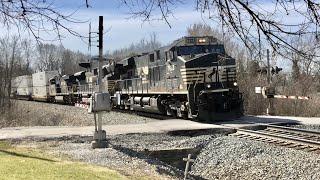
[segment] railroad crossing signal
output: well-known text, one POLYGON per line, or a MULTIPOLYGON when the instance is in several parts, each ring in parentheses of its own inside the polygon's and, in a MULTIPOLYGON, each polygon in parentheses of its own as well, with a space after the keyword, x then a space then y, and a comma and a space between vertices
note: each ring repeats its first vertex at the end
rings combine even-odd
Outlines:
MULTIPOLYGON (((282 68, 280 68, 277 66, 273 67, 271 67, 271 75, 280 74, 278 73, 284 69, 282 68)), ((268 68, 269 67, 262 67, 258 69, 257 68, 257 72, 263 74, 267 74, 268 68)))
MULTIPOLYGON (((263 97, 268 99, 269 101, 267 110, 267 114, 269 115, 273 115, 274 112, 273 101, 271 100, 276 99, 291 99, 295 100, 295 104, 296 104, 296 100, 307 100, 312 99, 308 96, 294 96, 282 95, 276 94, 275 88, 273 87, 255 87, 255 93, 260 94, 262 94, 263 97)), ((294 110, 294 114, 296 115, 296 107, 294 110)))
POLYGON ((103 53, 103 16, 99 16, 99 33, 98 31, 99 37, 98 44, 99 51, 98 72, 98 91, 93 94, 92 100, 90 104, 89 111, 92 111, 94 114, 95 129, 93 137, 94 140, 92 142, 92 148, 106 148, 108 145, 106 137, 106 131, 102 129, 102 112, 105 111, 109 111, 111 106, 110 105, 110 97, 108 93, 109 92, 103 93, 102 92, 103 87, 102 82, 102 75, 103 53))
POLYGON ((264 98, 268 98, 283 99, 290 99, 303 100, 307 100, 312 99, 308 96, 296 96, 282 95, 276 94, 275 88, 273 87, 255 87, 255 92, 258 94, 262 94, 264 98))
POLYGON ((282 71, 282 68, 279 68, 277 65, 274 69, 274 67, 271 68, 271 73, 272 75, 277 74, 279 74, 280 71, 282 71))

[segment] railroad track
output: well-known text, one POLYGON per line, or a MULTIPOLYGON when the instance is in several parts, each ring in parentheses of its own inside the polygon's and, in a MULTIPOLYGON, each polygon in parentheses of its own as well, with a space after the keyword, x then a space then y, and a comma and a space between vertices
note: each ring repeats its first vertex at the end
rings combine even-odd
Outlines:
POLYGON ((288 127, 279 126, 271 125, 263 125, 259 130, 237 129, 237 133, 230 134, 230 136, 264 142, 293 149, 302 150, 310 152, 314 152, 320 154, 320 132, 307 130, 288 127))

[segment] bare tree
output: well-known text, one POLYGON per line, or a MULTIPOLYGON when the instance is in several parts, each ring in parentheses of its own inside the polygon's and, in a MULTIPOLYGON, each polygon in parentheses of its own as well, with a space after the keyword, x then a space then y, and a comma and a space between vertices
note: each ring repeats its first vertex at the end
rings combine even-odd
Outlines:
POLYGON ((308 56, 304 56, 299 53, 295 52, 291 52, 287 51, 282 54, 287 54, 284 56, 282 56, 282 58, 286 58, 292 62, 292 76, 293 80, 297 82, 301 76, 303 74, 307 76, 312 76, 318 74, 319 74, 320 70, 319 68, 320 64, 319 52, 320 48, 319 43, 314 37, 309 35, 305 35, 305 36, 296 37, 291 39, 291 45, 300 51, 303 51, 308 52, 308 56))
POLYGON ((36 70, 43 71, 51 71, 55 70, 59 71, 60 74, 72 74, 80 70, 80 68, 78 64, 79 62, 87 60, 88 58, 85 54, 78 52, 74 52, 70 50, 65 48, 61 45, 59 46, 52 44, 44 44, 40 43, 37 47, 37 50, 35 54, 37 55, 36 68, 36 70))
POLYGON ((76 11, 69 13, 64 13, 60 12, 56 5, 54 0, 0 0, 0 21, 3 25, 9 29, 14 26, 18 28, 19 32, 27 30, 27 32, 31 33, 34 38, 38 41, 45 40, 59 40, 63 38, 62 31, 66 31, 71 34, 80 37, 84 37, 74 30, 70 28, 69 23, 82 23, 87 21, 81 21, 74 18, 73 15, 76 11), (41 33, 51 33, 52 32, 57 36, 51 39, 44 39, 41 33))
POLYGON ((37 69, 41 71, 47 71, 60 70, 60 66, 61 58, 60 54, 62 50, 60 45, 60 47, 52 44, 42 44, 42 43, 37 46, 38 56, 37 69))
MULTIPOLYGON (((260 50, 262 45, 266 42, 272 47, 275 52, 282 53, 278 50, 283 48, 298 52, 303 55, 307 55, 307 52, 300 51, 290 44, 287 37, 293 37, 305 34, 313 34, 317 39, 319 34, 318 31, 320 19, 320 3, 315 0, 298 0, 294 1, 280 0, 270 2, 266 1, 250 0, 195 0, 195 6, 197 11, 220 24, 225 30, 234 32, 250 50, 255 49, 260 50), (295 23, 287 22, 283 19, 291 17, 289 16, 295 16, 295 23)), ((183 0, 152 0, 148 1, 144 0, 122 0, 121 3, 128 7, 135 18, 141 18, 145 21, 156 19, 160 13, 161 14, 160 19, 164 19, 170 27, 169 17, 175 13, 174 8, 187 2, 183 0)))
POLYGON ((61 71, 61 74, 72 74, 76 72, 80 71, 80 69, 79 62, 83 62, 87 60, 88 58, 87 56, 82 53, 78 52, 74 52, 68 49, 63 49, 60 55, 61 57, 61 63, 60 67, 61 71))
POLYGON ((145 52, 152 51, 160 47, 161 47, 161 43, 160 43, 156 34, 157 33, 151 33, 149 39, 143 38, 137 43, 133 43, 128 47, 122 48, 114 51, 110 53, 110 56, 116 59, 121 59, 126 57, 130 55, 133 55, 145 52))
MULTIPOLYGON (((320 16, 319 12, 320 8, 320 3, 316 0, 296 0, 294 1, 280 0, 270 2, 266 1, 252 0, 194 0, 195 7, 198 12, 215 21, 220 24, 225 31, 231 31, 238 35, 249 50, 256 49, 260 50, 265 41, 276 51, 282 53, 278 50, 284 48, 299 52, 300 54, 307 55, 307 52, 300 51, 289 43, 289 37, 300 36, 306 34, 311 34, 318 39, 319 33, 318 34, 320 16), (291 16, 295 16, 295 23, 282 20, 291 16)), ((21 29, 27 29, 37 39, 41 39, 38 31, 55 31, 58 40, 62 37, 61 30, 65 30, 74 35, 83 37, 74 30, 67 26, 68 23, 76 23, 81 22, 76 20, 72 17, 73 13, 67 14, 61 13, 54 5, 54 0, 49 1, 37 0, 0 0, 0 22, 7 26, 15 25, 21 29)), ((171 28, 169 17, 174 14, 176 7, 187 2, 186 0, 121 0, 119 3, 129 8, 133 18, 142 18, 143 21, 163 19, 171 28)), ((82 2, 86 7, 90 7, 87 0, 82 2)))
POLYGON ((35 46, 33 42, 32 44, 32 40, 28 39, 22 39, 21 41, 20 39, 21 57, 19 61, 19 65, 21 70, 20 73, 20 75, 30 74, 32 71, 31 65, 35 58, 34 53, 35 55, 35 46))
POLYGON ((187 34, 190 36, 218 36, 220 37, 215 37, 218 38, 221 40, 222 40, 220 36, 222 35, 216 31, 218 30, 215 30, 210 26, 206 24, 202 23, 195 23, 191 25, 187 28, 187 34))
POLYGON ((15 36, 11 38, 7 37, 0 39, 1 48, 0 49, 0 80, 0 111, 4 111, 11 106, 10 96, 11 92, 11 85, 12 87, 11 81, 16 69, 15 70, 17 60, 20 55, 19 54, 19 45, 18 38, 19 37, 15 36))

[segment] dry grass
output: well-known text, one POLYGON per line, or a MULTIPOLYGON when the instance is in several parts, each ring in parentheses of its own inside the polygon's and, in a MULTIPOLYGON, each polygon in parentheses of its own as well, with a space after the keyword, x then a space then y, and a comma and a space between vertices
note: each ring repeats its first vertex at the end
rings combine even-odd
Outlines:
POLYGON ((104 167, 95 166, 77 162, 65 161, 52 157, 47 154, 35 149, 19 147, 14 147, 3 141, 0 141, 0 179, 138 179, 135 177, 130 177, 122 175, 116 171, 108 169, 104 167))

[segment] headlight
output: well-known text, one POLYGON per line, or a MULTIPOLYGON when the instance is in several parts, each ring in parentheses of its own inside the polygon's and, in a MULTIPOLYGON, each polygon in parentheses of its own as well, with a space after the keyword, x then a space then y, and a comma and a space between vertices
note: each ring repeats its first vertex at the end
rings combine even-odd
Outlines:
POLYGON ((205 43, 206 41, 206 39, 204 38, 199 38, 198 41, 200 43, 205 43))
POLYGON ((238 85, 237 82, 234 82, 233 85, 236 86, 238 85))
POLYGON ((211 88, 211 85, 209 84, 207 84, 207 88, 211 88))

